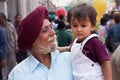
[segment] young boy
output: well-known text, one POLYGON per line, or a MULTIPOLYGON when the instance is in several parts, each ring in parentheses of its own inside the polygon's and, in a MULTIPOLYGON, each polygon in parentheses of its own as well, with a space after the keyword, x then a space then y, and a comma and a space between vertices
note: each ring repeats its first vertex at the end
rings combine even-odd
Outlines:
POLYGON ((97 35, 92 33, 94 31, 94 27, 96 24, 96 19, 97 13, 93 7, 86 4, 80 4, 82 5, 77 5, 72 8, 71 9, 68 13, 68 20, 69 22, 73 33, 76 38, 73 43, 72 47, 71 48, 72 63, 73 69, 73 74, 74 80, 112 80, 111 67, 110 63, 110 59, 109 55, 106 50, 105 46, 103 45, 102 41, 99 40, 97 35))

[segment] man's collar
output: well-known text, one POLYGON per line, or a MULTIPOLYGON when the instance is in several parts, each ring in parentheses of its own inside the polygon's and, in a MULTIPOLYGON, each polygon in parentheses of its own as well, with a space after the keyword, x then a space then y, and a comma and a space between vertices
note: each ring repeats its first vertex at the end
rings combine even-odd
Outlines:
MULTIPOLYGON (((37 66, 41 64, 33 55, 30 55, 29 60, 30 65, 29 63, 30 67, 31 72, 33 72, 37 67, 37 66)), ((60 54, 59 51, 55 50, 57 51, 51 52, 51 64, 54 64, 55 60, 56 61, 58 53, 59 54, 60 54)))

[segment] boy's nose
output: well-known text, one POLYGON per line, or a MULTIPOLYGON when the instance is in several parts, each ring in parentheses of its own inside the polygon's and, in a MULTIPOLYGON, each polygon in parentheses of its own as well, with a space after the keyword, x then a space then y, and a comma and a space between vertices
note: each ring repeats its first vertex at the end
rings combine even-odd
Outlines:
POLYGON ((77 31, 81 31, 82 29, 83 28, 79 27, 78 26, 77 31))

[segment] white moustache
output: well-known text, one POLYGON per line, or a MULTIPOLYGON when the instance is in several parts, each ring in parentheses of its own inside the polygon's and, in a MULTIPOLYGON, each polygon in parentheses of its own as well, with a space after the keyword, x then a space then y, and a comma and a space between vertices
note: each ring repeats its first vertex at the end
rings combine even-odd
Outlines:
POLYGON ((48 38, 48 42, 55 41, 56 39, 56 35, 53 36, 48 38))

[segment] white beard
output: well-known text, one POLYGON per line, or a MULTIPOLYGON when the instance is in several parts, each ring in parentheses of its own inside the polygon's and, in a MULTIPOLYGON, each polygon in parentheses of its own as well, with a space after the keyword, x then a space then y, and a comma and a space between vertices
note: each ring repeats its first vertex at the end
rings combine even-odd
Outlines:
POLYGON ((42 45, 37 45, 33 47, 32 46, 32 51, 36 52, 34 53, 46 54, 50 53, 56 50, 57 49, 57 45, 56 34, 55 36, 49 37, 48 42, 51 43, 47 46, 49 47, 40 46, 42 45))
POLYGON ((42 54, 40 53, 45 54, 51 53, 51 51, 50 47, 44 47, 39 45, 32 48, 32 51, 33 49, 35 53, 39 53, 42 54))

